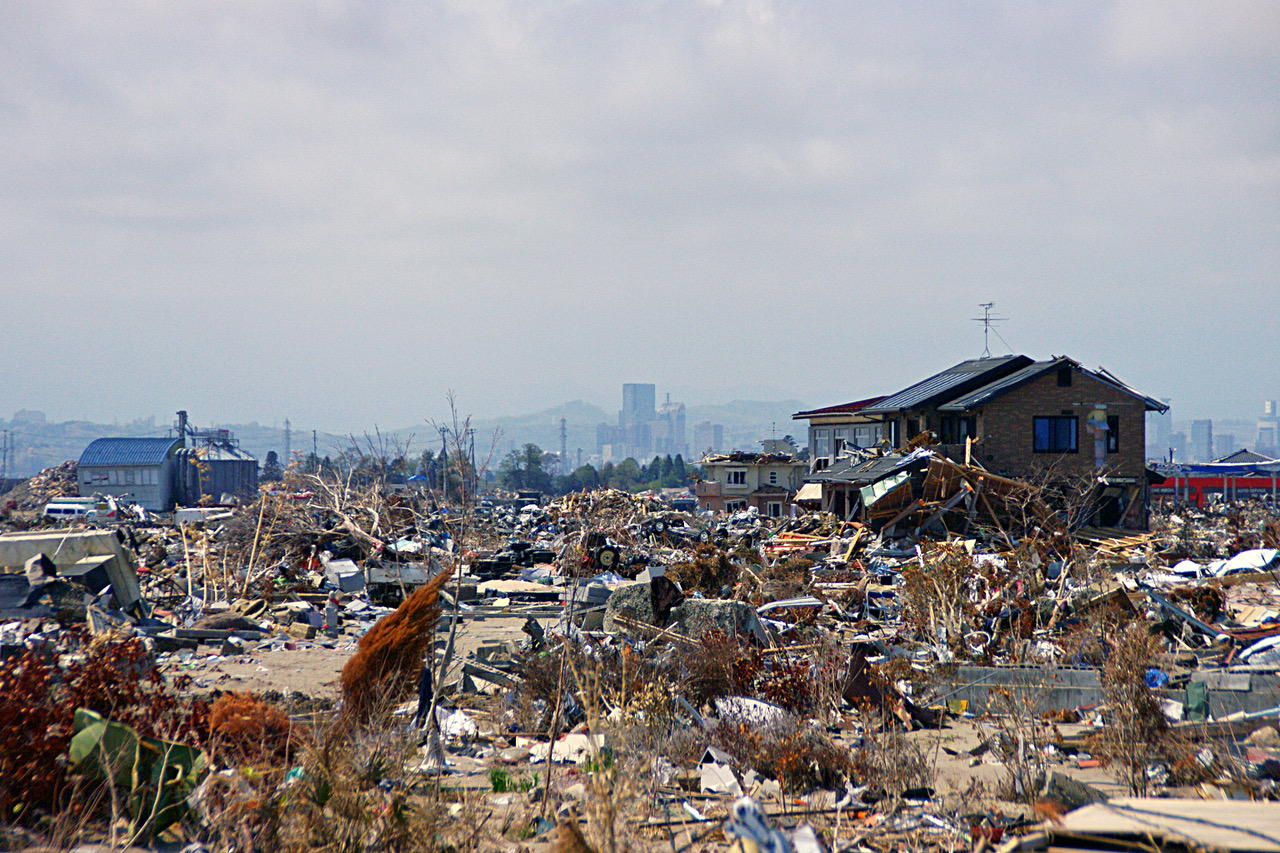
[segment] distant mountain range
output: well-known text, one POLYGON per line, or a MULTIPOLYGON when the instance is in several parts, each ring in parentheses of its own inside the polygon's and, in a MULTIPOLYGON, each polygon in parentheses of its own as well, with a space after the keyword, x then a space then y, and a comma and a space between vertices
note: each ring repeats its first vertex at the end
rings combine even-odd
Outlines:
MULTIPOLYGON (((570 459, 576 467, 579 449, 584 462, 596 452, 596 429, 599 424, 617 425, 618 415, 579 399, 534 413, 471 421, 478 463, 490 457, 490 467, 496 468, 507 453, 531 442, 546 451, 560 451, 560 421, 565 420, 566 445, 570 459)), ((90 442, 100 437, 142 437, 171 435, 169 426, 156 423, 154 417, 121 424, 99 424, 86 421, 47 423, 40 412, 23 411, 9 421, 0 420, 0 430, 9 430, 13 437, 13 453, 8 462, 8 477, 29 477, 40 470, 78 458, 90 442)), ((758 450, 763 439, 792 434, 802 446, 805 442, 805 423, 791 421, 790 415, 808 407, 800 401, 743 401, 712 405, 689 405, 686 409, 687 439, 691 441, 695 425, 706 421, 724 426, 725 446, 716 450, 758 450)), ((386 430, 370 426, 366 432, 352 436, 315 432, 314 445, 319 456, 337 456, 352 445, 352 438, 365 451, 381 442, 389 451, 400 449, 416 456, 429 449, 438 453, 441 443, 440 427, 453 425, 424 423, 420 426, 386 430)), ((195 421, 198 427, 229 429, 240 442, 241 447, 262 461, 272 449, 285 458, 285 430, 252 422, 245 424, 205 424, 195 421)), ((294 428, 289 439, 293 455, 308 455, 314 446, 312 430, 294 428)))

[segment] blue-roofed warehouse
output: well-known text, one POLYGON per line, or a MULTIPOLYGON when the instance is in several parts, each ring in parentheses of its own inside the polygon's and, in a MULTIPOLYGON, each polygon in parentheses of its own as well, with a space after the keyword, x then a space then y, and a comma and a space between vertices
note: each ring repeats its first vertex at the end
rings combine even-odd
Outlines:
POLYGON ((96 493, 117 497, 155 511, 164 511, 174 507, 179 453, 184 447, 184 439, 180 437, 162 438, 100 438, 89 444, 79 459, 77 470, 80 494, 90 495, 96 493))

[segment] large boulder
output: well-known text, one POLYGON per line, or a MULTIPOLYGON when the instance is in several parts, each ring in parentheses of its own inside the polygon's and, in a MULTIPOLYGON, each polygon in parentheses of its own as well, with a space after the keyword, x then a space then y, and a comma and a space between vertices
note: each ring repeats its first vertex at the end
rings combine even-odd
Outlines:
POLYGON ((616 621, 616 617, 620 616, 650 625, 654 625, 655 619, 650 588, 648 584, 639 583, 616 588, 609 597, 606 605, 603 629, 608 632, 626 632, 626 626, 616 621))
POLYGON ((618 621, 617 616, 663 629, 675 622, 674 633, 697 640, 707 631, 718 630, 731 635, 753 636, 762 641, 766 637, 754 610, 744 602, 728 600, 689 598, 670 608, 668 619, 659 619, 655 612, 652 592, 649 584, 635 584, 614 590, 606 606, 603 629, 608 632, 627 632, 628 626, 618 621))
POLYGON ((676 632, 692 639, 699 639, 708 631, 716 630, 732 635, 753 636, 762 642, 766 639, 763 628, 753 608, 745 602, 719 599, 687 599, 671 610, 671 620, 677 623, 676 632))

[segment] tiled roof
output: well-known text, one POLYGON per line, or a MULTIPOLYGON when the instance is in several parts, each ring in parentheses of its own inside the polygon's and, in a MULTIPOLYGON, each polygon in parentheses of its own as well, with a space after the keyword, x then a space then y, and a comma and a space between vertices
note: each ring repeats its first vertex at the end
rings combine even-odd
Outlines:
POLYGON ((1271 458, 1246 449, 1241 449, 1230 454, 1212 461, 1219 464, 1240 464, 1273 462, 1277 460, 1271 458))
POLYGON ((78 463, 79 467, 108 466, 131 466, 158 465, 169 455, 171 450, 182 445, 184 440, 178 438, 101 438, 90 443, 81 456, 78 463))

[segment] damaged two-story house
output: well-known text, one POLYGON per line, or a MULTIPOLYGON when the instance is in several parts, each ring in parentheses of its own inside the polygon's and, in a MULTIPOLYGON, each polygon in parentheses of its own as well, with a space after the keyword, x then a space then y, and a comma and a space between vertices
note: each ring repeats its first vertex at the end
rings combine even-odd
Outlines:
POLYGON ((788 454, 776 454, 735 451, 729 454, 710 454, 698 462, 703 476, 694 486, 698 509, 733 512, 755 507, 762 516, 781 517, 800 487, 806 463, 788 454))
MULTIPOLYGON (((1062 494, 1073 493, 1076 505, 1085 507, 1088 522, 1105 526, 1146 526, 1147 490, 1145 460, 1145 416, 1148 411, 1166 412, 1167 406, 1125 384, 1105 370, 1089 370, 1066 356, 1037 362, 1023 355, 967 360, 858 410, 859 418, 877 420, 888 445, 899 448, 927 433, 927 444, 956 462, 975 463, 997 475, 1055 485, 1062 494)), ((823 479, 837 487, 845 479, 852 486, 867 486, 855 460, 847 477, 833 470, 823 479)))

